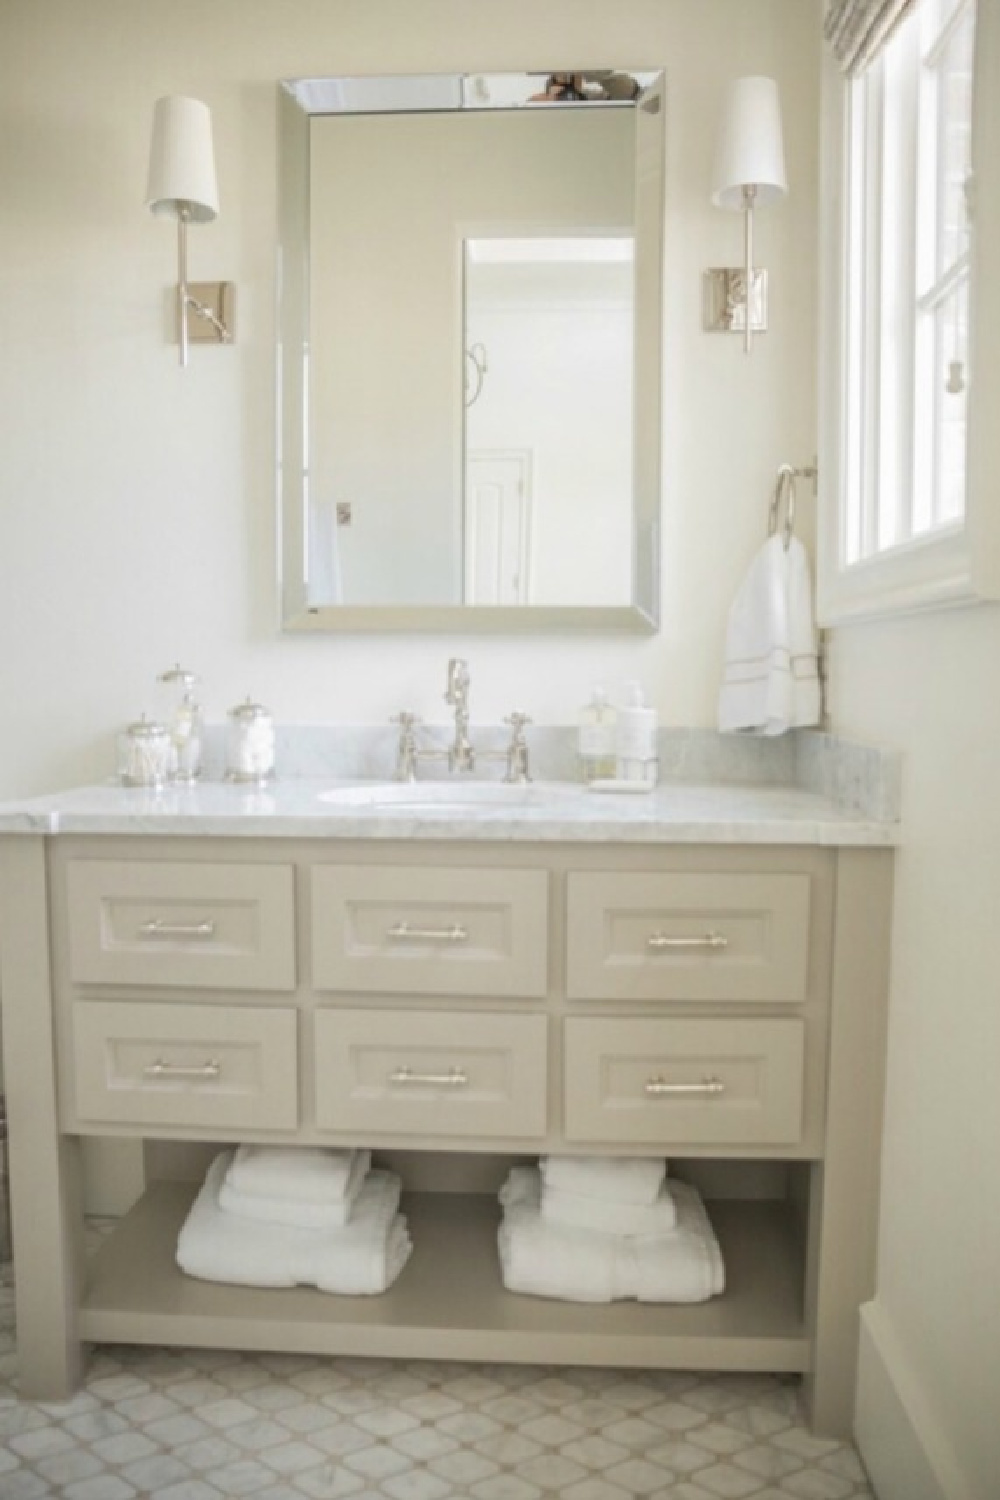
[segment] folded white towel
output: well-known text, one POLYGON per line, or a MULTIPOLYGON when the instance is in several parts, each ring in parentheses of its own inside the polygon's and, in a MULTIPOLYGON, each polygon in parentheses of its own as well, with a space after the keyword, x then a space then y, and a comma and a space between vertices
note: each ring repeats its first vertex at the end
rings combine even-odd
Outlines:
POLYGON ((560 1156, 546 1156, 539 1161, 539 1168, 546 1188, 568 1192, 582 1197, 604 1200, 608 1202, 651 1205, 656 1202, 668 1168, 663 1158, 616 1158, 560 1156))
POLYGON ((370 1165, 370 1151, 299 1147, 273 1147, 242 1144, 237 1148, 227 1175, 228 1184, 244 1193, 254 1193, 264 1197, 326 1204, 342 1200, 346 1195, 360 1159, 362 1177, 370 1165))
POLYGON ((664 1183, 655 1202, 651 1204, 616 1203, 569 1192, 543 1184, 540 1203, 540 1215, 545 1222, 614 1234, 636 1236, 659 1234, 672 1230, 677 1224, 677 1212, 670 1184, 664 1183))
POLYGON ((728 618, 722 681, 719 697, 718 722, 721 732, 740 731, 775 736, 792 728, 818 724, 821 714, 817 645, 808 557, 799 539, 775 534, 757 552, 737 593, 728 618))
POLYGON ((219 1193, 219 1205, 222 1210, 248 1220, 313 1229, 329 1229, 345 1226, 351 1217, 354 1203, 363 1187, 369 1167, 370 1152, 358 1150, 354 1157, 344 1196, 327 1202, 288 1198, 247 1191, 233 1184, 231 1169, 222 1182, 219 1193))
POLYGON ((534 1168, 513 1168, 503 1190, 504 1216, 497 1236, 503 1283, 509 1291, 566 1300, 601 1303, 631 1298, 644 1302, 702 1302, 724 1289, 724 1269, 719 1246, 698 1192, 687 1184, 671 1183, 679 1219, 674 1230, 656 1236, 632 1237, 577 1230, 544 1222, 540 1213, 541 1176, 534 1168))
POLYGON ((233 1157, 229 1151, 217 1156, 180 1232, 176 1252, 177 1264, 188 1274, 206 1280, 267 1287, 313 1285, 324 1291, 347 1295, 367 1295, 383 1293, 399 1275, 412 1250, 405 1220, 397 1211, 402 1183, 396 1175, 378 1169, 369 1173, 355 1203, 351 1221, 342 1228, 330 1230, 305 1229, 270 1223, 251 1224, 219 1208, 219 1190, 233 1157))

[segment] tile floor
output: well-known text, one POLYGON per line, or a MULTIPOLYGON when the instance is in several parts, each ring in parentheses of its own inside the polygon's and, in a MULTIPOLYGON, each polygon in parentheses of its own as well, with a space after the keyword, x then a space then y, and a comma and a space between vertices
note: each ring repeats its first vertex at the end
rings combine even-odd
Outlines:
POLYGON ((65 1403, 28 1403, 17 1398, 13 1292, 9 1283, 0 1287, 0 1500, 212 1500, 244 1496, 259 1500, 543 1500, 623 1500, 637 1496, 678 1500, 846 1500, 872 1495, 853 1448, 810 1436, 799 1414, 798 1380, 786 1377, 560 1369, 109 1347, 92 1354, 84 1388, 65 1403))

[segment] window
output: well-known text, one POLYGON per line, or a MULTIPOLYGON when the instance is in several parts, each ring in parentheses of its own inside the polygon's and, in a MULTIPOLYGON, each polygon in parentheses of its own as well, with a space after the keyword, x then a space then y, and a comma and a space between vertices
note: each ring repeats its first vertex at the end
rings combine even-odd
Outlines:
POLYGON ((974 88, 977 21, 976 0, 920 0, 862 76, 846 83, 828 70, 824 169, 838 171, 840 223, 821 225, 827 294, 836 285, 833 317, 827 312, 821 337, 827 372, 824 427, 824 519, 819 604, 826 620, 952 600, 968 594, 967 471, 969 394, 975 355, 970 346, 970 281, 972 276, 974 88), (839 95, 839 111, 828 107, 832 90, 839 95))

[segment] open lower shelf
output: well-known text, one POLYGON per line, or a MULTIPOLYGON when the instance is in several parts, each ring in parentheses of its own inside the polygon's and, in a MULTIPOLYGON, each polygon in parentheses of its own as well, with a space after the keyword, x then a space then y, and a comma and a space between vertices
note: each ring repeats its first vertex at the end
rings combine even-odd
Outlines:
POLYGON ((403 1203, 415 1249, 397 1284, 381 1297, 340 1297, 306 1288, 267 1290, 202 1282, 180 1272, 173 1258, 177 1235, 197 1188, 194 1184, 163 1183, 152 1186, 106 1241, 90 1264, 80 1316, 80 1336, 88 1341, 412 1358, 630 1367, 802 1371, 810 1368, 811 1346, 803 1320, 802 1257, 787 1210, 779 1203, 716 1201, 708 1205, 726 1265, 726 1294, 697 1305, 570 1303, 512 1294, 502 1286, 496 1246, 499 1209, 494 1196, 429 1193, 406 1195, 403 1203))

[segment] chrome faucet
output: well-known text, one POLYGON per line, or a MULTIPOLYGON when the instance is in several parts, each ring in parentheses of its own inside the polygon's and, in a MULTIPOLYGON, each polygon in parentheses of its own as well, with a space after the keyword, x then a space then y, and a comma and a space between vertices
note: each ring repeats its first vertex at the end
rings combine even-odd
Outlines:
POLYGON ((472 771, 475 766, 475 751, 469 736, 469 696, 470 676, 467 662, 462 659, 451 659, 448 664, 445 702, 455 708, 455 733, 453 742, 448 751, 449 771, 472 771))
POLYGON ((399 726, 395 774, 397 781, 415 782, 419 761, 447 761, 449 772, 474 771, 478 761, 502 761, 505 765, 504 782, 523 784, 531 780, 529 765, 529 749, 523 728, 533 721, 523 712, 513 712, 503 720, 512 729, 507 749, 477 752, 470 736, 469 696, 470 676, 468 665, 464 659, 454 658, 448 661, 445 701, 454 709, 454 736, 447 748, 420 748, 416 726, 422 723, 418 715, 408 711, 401 712, 390 721, 399 726))

